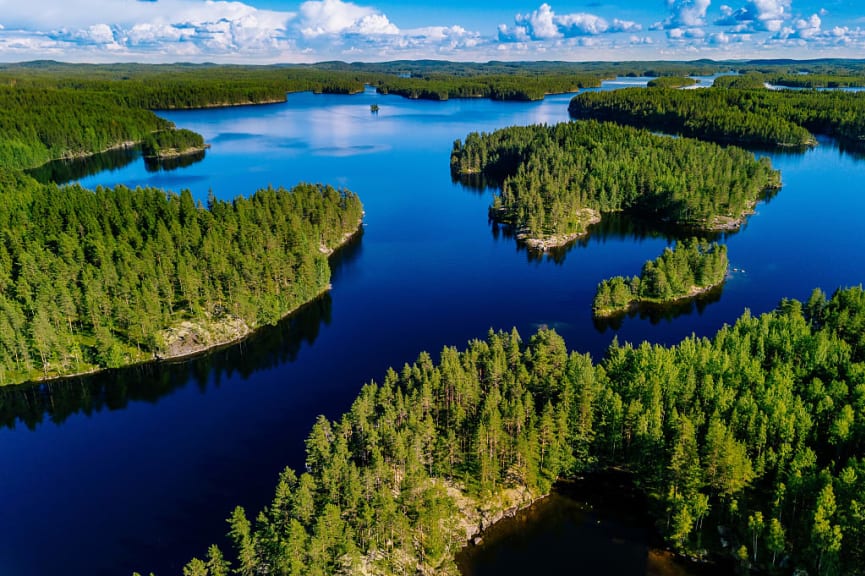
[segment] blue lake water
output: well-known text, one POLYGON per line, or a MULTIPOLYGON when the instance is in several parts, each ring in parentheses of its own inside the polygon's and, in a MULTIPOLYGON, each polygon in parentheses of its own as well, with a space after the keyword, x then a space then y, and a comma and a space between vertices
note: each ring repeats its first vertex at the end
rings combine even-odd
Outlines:
POLYGON ((669 315, 634 315, 613 326, 596 326, 591 317, 591 304, 597 282, 612 275, 638 273, 644 261, 657 257, 676 236, 620 217, 599 225, 590 236, 554 257, 535 258, 489 225, 486 214, 493 192, 469 189, 451 181, 448 158, 453 141, 474 130, 490 131, 507 125, 567 121, 568 94, 532 103, 494 102, 485 100, 415 101, 368 92, 353 96, 291 94, 284 104, 160 114, 203 135, 212 145, 202 161, 174 170, 148 170, 141 159, 81 179, 84 186, 127 184, 189 190, 203 202, 211 190, 219 199, 248 194, 257 188, 316 181, 347 187, 360 195, 366 210, 364 235, 333 257, 333 291, 276 328, 266 329, 242 344, 182 364, 142 367, 64 382, 0 389, 0 451, 5 459, 0 474, 0 574, 5 576, 130 574, 133 570, 175 575, 192 555, 203 555, 208 544, 223 541, 228 513, 238 503, 255 512, 270 499, 277 475, 285 465, 302 467, 304 438, 318 413, 337 418, 350 404, 362 384, 416 358, 421 349, 433 351, 515 325, 525 338, 543 324, 557 328, 571 348, 600 358, 612 339, 673 343, 693 333, 709 336, 749 308, 754 314, 770 310, 784 297, 806 299, 815 286, 826 291, 863 282, 865 267, 863 160, 822 139, 818 147, 800 154, 771 154, 785 187, 769 201, 760 203, 741 231, 725 236, 733 271, 721 293, 669 315))

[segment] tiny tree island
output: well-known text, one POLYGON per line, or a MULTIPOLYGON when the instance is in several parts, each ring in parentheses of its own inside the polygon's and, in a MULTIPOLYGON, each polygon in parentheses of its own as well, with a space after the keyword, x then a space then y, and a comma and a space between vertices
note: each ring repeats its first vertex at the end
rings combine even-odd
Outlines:
POLYGON ((625 312, 633 305, 640 303, 662 304, 695 297, 723 283, 727 274, 728 262, 726 246, 693 239, 678 242, 674 248, 666 248, 660 257, 645 264, 639 276, 628 278, 619 276, 600 282, 593 304, 593 313, 600 318, 625 312))

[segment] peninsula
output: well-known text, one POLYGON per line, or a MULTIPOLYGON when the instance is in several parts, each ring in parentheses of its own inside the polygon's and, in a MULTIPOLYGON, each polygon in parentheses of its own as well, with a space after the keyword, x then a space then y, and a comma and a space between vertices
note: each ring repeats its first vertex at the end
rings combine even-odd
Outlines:
POLYGON ((592 121, 580 121, 549 126, 541 125, 505 128, 491 133, 470 133, 464 143, 458 139, 453 146, 450 162, 452 174, 468 183, 479 176, 501 187, 488 213, 492 219, 512 228, 518 238, 530 247, 542 250, 566 244, 582 234, 606 212, 628 211, 650 219, 705 231, 736 229, 766 191, 780 186, 780 176, 766 157, 758 159, 744 150, 686 138, 670 138, 630 127, 592 121))

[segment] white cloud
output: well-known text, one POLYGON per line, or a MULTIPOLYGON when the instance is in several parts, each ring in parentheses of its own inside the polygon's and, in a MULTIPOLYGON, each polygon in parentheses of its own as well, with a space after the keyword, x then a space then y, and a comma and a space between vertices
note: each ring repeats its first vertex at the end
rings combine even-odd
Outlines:
MULTIPOLYGON (((611 22, 604 18, 594 14, 586 13, 573 13, 557 15, 549 4, 544 3, 536 10, 527 14, 516 14, 512 28, 502 23, 498 28, 498 37, 500 41, 522 43, 532 41, 545 41, 569 38, 600 35, 605 33, 632 32, 641 30, 642 26, 635 22, 616 18, 611 22)), ((589 45, 585 43, 580 45, 589 45)))
POLYGON ((820 17, 816 14, 813 14, 809 19, 799 19, 794 22, 794 26, 796 33, 800 38, 807 39, 812 38, 820 34, 822 21, 820 17))
POLYGON ((338 0, 310 0, 300 5, 300 29, 303 36, 309 38, 313 38, 325 35, 336 35, 344 33, 377 34, 399 34, 398 28, 390 22, 387 17, 372 8, 338 0))
POLYGON ((731 33, 746 33, 758 31, 780 32, 786 19, 788 18, 792 0, 746 0, 746 5, 736 10, 726 5, 721 7, 722 16, 714 22, 716 25, 732 27, 731 33))
POLYGON ((707 10, 711 3, 711 0, 667 0, 666 3, 668 8, 671 12, 670 16, 662 22, 657 22, 651 27, 655 29, 694 28, 692 27, 704 26, 707 10))

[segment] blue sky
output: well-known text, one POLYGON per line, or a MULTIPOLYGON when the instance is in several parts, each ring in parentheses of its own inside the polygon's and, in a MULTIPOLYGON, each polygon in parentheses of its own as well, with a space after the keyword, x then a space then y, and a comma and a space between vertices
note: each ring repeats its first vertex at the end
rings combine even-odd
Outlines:
POLYGON ((566 1, 494 0, 486 3, 452 0, 423 1, 259 0, 0 0, 0 61, 11 62, 47 58, 66 61, 105 62, 139 61, 144 62, 204 61, 242 63, 313 62, 326 60, 371 61, 426 58, 476 61, 501 60, 607 60, 865 57, 865 3, 860 0, 719 0, 566 1))

